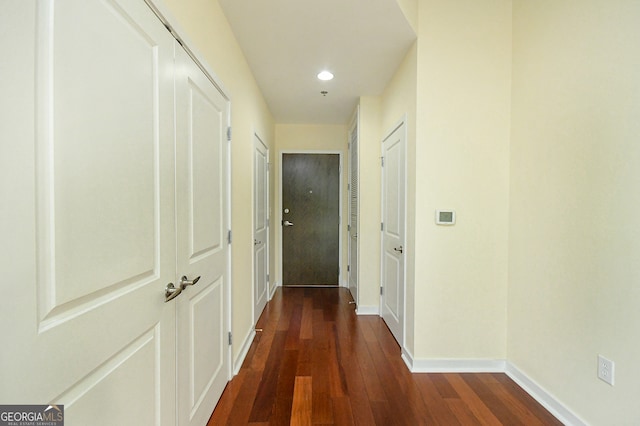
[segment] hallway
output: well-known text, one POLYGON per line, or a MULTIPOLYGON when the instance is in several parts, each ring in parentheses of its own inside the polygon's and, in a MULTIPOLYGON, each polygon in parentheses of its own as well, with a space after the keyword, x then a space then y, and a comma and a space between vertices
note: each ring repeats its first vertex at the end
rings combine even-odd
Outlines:
POLYGON ((240 371, 227 386, 210 420, 208 425, 349 425, 353 424, 364 425, 561 425, 558 421, 504 374, 411 374, 400 357, 400 349, 382 320, 377 316, 355 316, 349 291, 342 288, 279 288, 265 309, 257 325, 259 330, 240 371))

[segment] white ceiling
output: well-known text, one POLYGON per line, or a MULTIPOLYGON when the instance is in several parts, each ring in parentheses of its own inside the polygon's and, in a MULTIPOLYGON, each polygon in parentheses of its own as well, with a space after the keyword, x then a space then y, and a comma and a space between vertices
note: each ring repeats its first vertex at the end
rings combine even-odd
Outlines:
POLYGON ((359 96, 377 95, 381 93, 416 37, 395 0, 218 0, 244 53, 262 92, 277 123, 346 124, 354 111, 359 96), (317 79, 316 74, 326 68, 336 75, 332 81, 324 82, 317 79), (329 91, 326 96, 321 95, 322 90, 329 91))

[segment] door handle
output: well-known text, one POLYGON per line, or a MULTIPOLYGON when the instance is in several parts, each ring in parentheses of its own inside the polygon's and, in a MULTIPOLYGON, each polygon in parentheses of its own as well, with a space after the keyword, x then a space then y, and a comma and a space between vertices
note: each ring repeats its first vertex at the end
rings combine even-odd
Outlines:
POLYGON ((254 246, 258 245, 262 243, 262 241, 256 240, 254 238, 254 246))
POLYGON ((165 303, 170 301, 175 298, 182 292, 183 288, 181 287, 175 287, 173 283, 170 283, 166 285, 165 290, 165 303))
POLYGON ((283 226, 293 226, 293 223, 287 220, 283 221, 283 226))
POLYGON ((194 285, 199 281, 201 277, 199 276, 198 276, 192 280, 188 280, 186 276, 182 276, 180 282, 180 289, 183 290, 188 286, 194 285))
POLYGON ((395 246, 394 251, 401 253, 403 253, 403 246, 401 245, 402 246, 396 247, 395 246))

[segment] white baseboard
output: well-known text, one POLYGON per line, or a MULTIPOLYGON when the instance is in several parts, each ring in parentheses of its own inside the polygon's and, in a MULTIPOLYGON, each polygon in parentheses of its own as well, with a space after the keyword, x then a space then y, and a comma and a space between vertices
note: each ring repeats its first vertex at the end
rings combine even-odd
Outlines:
POLYGON ((541 386, 531 379, 515 365, 507 361, 504 372, 515 382, 539 403, 544 407, 555 417, 565 425, 570 426, 585 426, 588 424, 581 419, 541 386))
POLYGON ((504 373, 508 376, 555 417, 565 425, 570 426, 587 426, 586 422, 580 418, 552 395, 530 378, 513 364, 505 360, 499 359, 422 359, 414 360, 412 354, 402 348, 402 358, 412 373, 491 373, 495 372, 504 373))
MULTIPOLYGON (((405 362, 410 361, 409 368, 412 373, 443 373, 447 372, 464 373, 482 373, 505 372, 506 361, 499 359, 409 359, 405 359, 405 362)), ((403 358, 405 357, 403 353, 403 358)))
POLYGON ((357 315, 379 315, 379 306, 365 306, 357 305, 356 312, 357 315))
POLYGON ((234 361, 233 366, 233 376, 237 375, 246 357, 250 347, 252 343, 256 333, 252 328, 245 338, 242 344, 241 349, 238 356, 234 361))
POLYGON ((276 281, 270 290, 269 299, 270 300, 272 299, 274 294, 278 287, 280 287, 280 283, 276 281))
POLYGON ((404 347, 402 347, 401 356, 402 359, 408 367, 409 371, 413 372, 413 366, 414 362, 413 355, 404 347))

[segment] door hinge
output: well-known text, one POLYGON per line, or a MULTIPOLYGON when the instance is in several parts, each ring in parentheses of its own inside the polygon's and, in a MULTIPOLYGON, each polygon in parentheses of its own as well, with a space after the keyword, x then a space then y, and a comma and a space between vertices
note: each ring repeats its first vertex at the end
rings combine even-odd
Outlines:
POLYGON ((384 156, 380 157, 381 159, 381 166, 384 167, 384 156))
POLYGON ((228 244, 231 244, 232 242, 232 231, 230 230, 228 230, 228 244))
POLYGON ((230 332, 228 332, 228 343, 231 347, 232 343, 232 333, 230 332))
POLYGON ((270 171, 271 165, 272 164, 268 162, 267 165, 267 173, 271 172, 270 171))
POLYGON ((347 227, 347 231, 350 232, 351 228, 350 224, 348 224, 347 227))
POLYGON ((381 231, 384 231, 384 225, 382 221, 381 224, 381 231))
POLYGON ((383 295, 383 288, 381 285, 380 290, 380 295, 383 295))
POLYGON ((267 274, 266 279, 268 285, 270 278, 270 274, 267 274))
POLYGON ((349 192, 351 189, 350 183, 348 183, 348 184, 348 188, 347 188, 349 192))
POLYGON ((229 142, 231 141, 232 131, 230 125, 227 129, 227 141, 229 142))
POLYGON ((350 265, 348 265, 347 268, 347 272, 350 272, 350 265))

